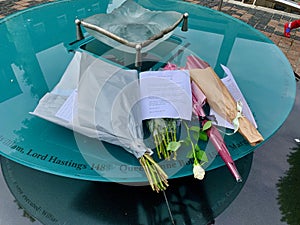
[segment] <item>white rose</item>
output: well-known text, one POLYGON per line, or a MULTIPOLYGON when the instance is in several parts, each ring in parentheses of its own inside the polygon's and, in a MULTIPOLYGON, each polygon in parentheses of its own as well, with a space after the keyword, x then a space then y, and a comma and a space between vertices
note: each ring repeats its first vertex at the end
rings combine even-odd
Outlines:
POLYGON ((205 174, 205 170, 201 167, 202 166, 198 164, 193 166, 193 170, 194 178, 201 180, 203 179, 205 174))

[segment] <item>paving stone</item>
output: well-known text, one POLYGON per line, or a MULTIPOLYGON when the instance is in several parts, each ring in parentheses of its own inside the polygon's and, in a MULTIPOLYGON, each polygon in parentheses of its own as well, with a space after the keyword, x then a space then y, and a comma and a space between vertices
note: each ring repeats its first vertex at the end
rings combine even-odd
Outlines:
POLYGON ((269 26, 265 27, 264 31, 267 33, 273 33, 275 29, 276 28, 272 26, 269 26))
POLYGON ((280 21, 280 20, 282 16, 277 14, 273 14, 272 17, 272 19, 276 21, 280 21))

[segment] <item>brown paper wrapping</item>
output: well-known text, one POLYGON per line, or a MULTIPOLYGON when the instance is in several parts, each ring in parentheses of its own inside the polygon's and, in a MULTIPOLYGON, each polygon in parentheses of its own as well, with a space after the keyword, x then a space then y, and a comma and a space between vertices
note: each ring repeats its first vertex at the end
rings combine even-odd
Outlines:
MULTIPOLYGON (((236 118, 237 112, 237 103, 232 96, 225 85, 223 83, 211 67, 208 67, 204 69, 191 69, 190 71, 191 79, 194 81, 207 97, 207 101, 211 108, 217 113, 231 123, 236 118)), ((250 145, 254 146, 264 140, 262 136, 251 122, 245 117, 239 117, 239 127, 238 131, 250 144, 250 145)))

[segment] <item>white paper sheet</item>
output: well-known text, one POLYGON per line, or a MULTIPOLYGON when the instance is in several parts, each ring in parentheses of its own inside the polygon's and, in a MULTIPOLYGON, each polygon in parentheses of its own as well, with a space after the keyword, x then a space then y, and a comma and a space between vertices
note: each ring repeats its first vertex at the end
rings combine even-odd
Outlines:
POLYGON ((166 70, 164 71, 149 71, 140 73, 140 84, 142 116, 143 119, 160 118, 179 118, 187 120, 191 120, 192 112, 192 98, 190 82, 190 76, 188 70, 166 70))
MULTIPOLYGON (((229 68, 223 65, 221 65, 222 69, 223 69, 227 76, 221 79, 235 100, 238 101, 242 102, 243 106, 242 108, 242 112, 244 116, 248 118, 251 123, 257 128, 257 125, 252 113, 245 99, 236 82, 229 68)), ((211 115, 215 115, 216 117, 218 127, 219 126, 225 127, 227 128, 234 129, 233 125, 224 119, 211 109, 210 112, 211 115)))
POLYGON ((71 94, 60 108, 55 115, 55 116, 64 120, 68 122, 71 122, 73 119, 74 108, 75 110, 77 107, 77 89, 75 89, 71 94))

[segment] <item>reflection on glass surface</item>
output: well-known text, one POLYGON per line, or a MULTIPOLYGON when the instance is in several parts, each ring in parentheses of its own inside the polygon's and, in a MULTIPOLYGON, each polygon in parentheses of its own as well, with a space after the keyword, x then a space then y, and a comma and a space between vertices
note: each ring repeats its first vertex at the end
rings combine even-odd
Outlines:
POLYGON ((0 172, 0 183, 1 191, 0 196, 1 200, 0 207, 0 222, 1 224, 10 225, 40 225, 41 223, 34 218, 24 209, 21 206, 12 194, 6 184, 1 170, 0 172))
MULTIPOLYGON (((63 224, 67 225, 78 224, 92 225, 93 224, 109 225, 114 224, 171 224, 170 218, 165 200, 162 193, 158 194, 153 192, 147 187, 138 187, 125 185, 114 183, 85 181, 60 177, 28 168, 2 157, 1 160, 2 170, 8 186, 16 199, 23 208, 32 216, 46 225, 51 224, 63 224), (28 177, 35 178, 33 183, 28 177)), ((170 182, 170 188, 165 192, 167 197, 171 212, 177 224, 204 225, 214 220, 235 198, 243 187, 243 183, 236 183, 225 166, 209 172, 204 181, 200 181, 194 182, 194 177, 187 177, 179 179, 175 179, 170 182)), ((242 175, 246 180, 251 167, 253 154, 250 154, 236 162, 238 168, 242 175)))
POLYGON ((298 225, 300 220, 299 209, 300 211, 300 188, 299 190, 300 182, 300 146, 293 148, 289 155, 287 160, 290 166, 290 167, 283 177, 281 177, 277 184, 278 191, 279 193, 278 198, 278 202, 280 206, 280 209, 282 213, 282 221, 286 222, 290 225, 298 225))
POLYGON ((296 205, 300 200, 298 188, 299 177, 298 162, 299 145, 293 140, 300 137, 299 121, 300 105, 300 83, 297 81, 297 93, 294 106, 286 121, 278 131, 270 140, 260 147, 259 152, 255 150, 251 170, 246 183, 238 196, 235 200, 216 220, 216 224, 244 225, 263 224, 291 225, 288 223, 295 224, 295 219, 299 218, 295 211, 296 205))

